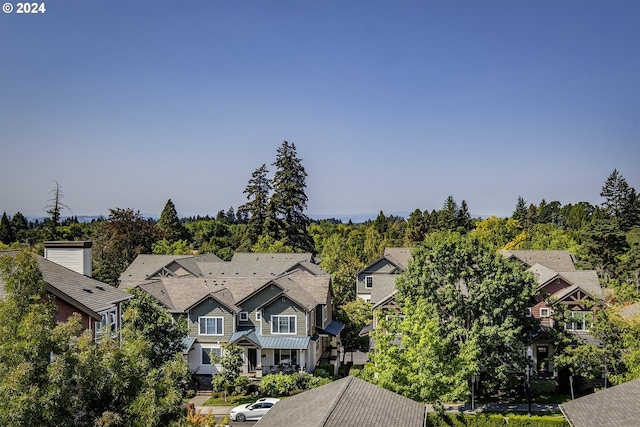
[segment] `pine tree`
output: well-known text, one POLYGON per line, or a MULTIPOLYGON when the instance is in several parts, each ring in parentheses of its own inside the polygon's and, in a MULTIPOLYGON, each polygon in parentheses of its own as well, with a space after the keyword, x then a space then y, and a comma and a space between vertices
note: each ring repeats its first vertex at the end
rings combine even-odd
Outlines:
POLYGON ((185 230, 178 217, 176 209, 171 199, 169 199, 166 203, 160 216, 158 223, 156 224, 160 232, 160 236, 165 239, 170 243, 174 243, 179 240, 183 239, 185 234, 185 230))
POLYGON ((467 204, 465 200, 463 200, 459 209, 456 213, 456 224, 459 230, 465 232, 469 231, 473 229, 473 222, 470 215, 467 204))
POLYGON ((268 215, 266 223, 267 232, 275 241, 283 239, 285 245, 304 252, 314 252, 313 241, 307 230, 310 221, 304 212, 306 208, 308 199, 305 191, 307 174, 302 164, 301 159, 297 157, 295 144, 284 141, 277 151, 276 161, 272 164, 277 168, 273 180, 273 188, 274 192, 268 204, 268 215))
POLYGON ((14 235, 15 241, 19 242, 21 243, 25 241, 27 237, 27 233, 29 229, 29 225, 27 220, 22 213, 16 212, 11 219, 11 224, 14 235))
POLYGON ((511 217, 511 218, 516 220, 520 222, 523 226, 525 222, 527 217, 527 208, 526 204, 527 202, 520 196, 518 196, 516 207, 511 217))
POLYGON ((15 236, 13 232, 9 218, 7 216, 6 212, 4 212, 0 221, 0 242, 9 245, 15 241, 15 236))
POLYGON ((58 182, 55 180, 55 188, 51 190, 50 194, 53 194, 52 198, 48 200, 47 210, 45 211, 51 216, 46 219, 44 223, 48 240, 56 240, 60 238, 60 234, 57 227, 60 225, 61 212, 64 207, 70 210, 69 207, 62 203, 64 195, 58 182))
POLYGON ((614 217, 619 218, 623 212, 630 192, 630 188, 625 179, 615 168, 614 171, 610 174, 605 183, 600 194, 606 200, 603 204, 605 211, 614 217))
POLYGON ((271 183, 267 177, 268 171, 265 163, 261 167, 254 171, 244 192, 247 196, 248 202, 242 205, 238 209, 238 218, 245 218, 246 225, 240 247, 241 250, 250 250, 257 242, 260 236, 264 231, 265 223, 267 219, 267 212, 269 201, 269 196, 272 188, 271 183))

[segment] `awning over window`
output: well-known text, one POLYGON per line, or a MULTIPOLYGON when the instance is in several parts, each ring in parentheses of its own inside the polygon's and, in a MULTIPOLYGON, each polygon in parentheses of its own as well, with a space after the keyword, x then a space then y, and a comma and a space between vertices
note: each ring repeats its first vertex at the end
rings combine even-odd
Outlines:
POLYGON ((183 355, 187 355, 192 348, 196 340, 196 338, 188 337, 186 337, 182 339, 182 351, 183 355))
POLYGON ((253 329, 249 330, 238 331, 231 335, 229 342, 247 346, 253 345, 262 349, 285 349, 304 350, 308 349, 309 342, 312 337, 270 336, 258 336, 253 329))
POLYGON ((316 328, 317 331, 322 334, 326 334, 334 336, 338 336, 344 327, 345 325, 342 323, 338 321, 332 320, 325 328, 321 328, 317 327, 316 328))
POLYGON ((310 336, 304 337, 275 337, 273 336, 265 337, 264 336, 259 338, 263 349, 288 349, 307 350, 310 339, 310 336))

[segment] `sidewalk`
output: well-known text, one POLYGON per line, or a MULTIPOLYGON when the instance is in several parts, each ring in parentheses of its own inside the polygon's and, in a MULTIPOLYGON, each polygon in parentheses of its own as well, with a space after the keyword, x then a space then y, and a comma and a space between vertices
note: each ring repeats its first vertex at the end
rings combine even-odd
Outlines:
MULTIPOLYGON (((488 403, 479 403, 475 405, 475 410, 472 410, 470 404, 444 404, 445 412, 452 413, 469 413, 492 412, 512 412, 527 413, 529 407, 527 403, 503 403, 492 402, 488 403)), ((558 404, 553 403, 545 404, 538 404, 532 403, 531 408, 531 413, 540 412, 550 412, 559 410, 558 404)), ((427 405, 427 412, 436 412, 432 405, 427 405)))
POLYGON ((196 396, 190 399, 189 403, 193 403, 196 411, 199 411, 204 414, 214 415, 218 417, 228 415, 233 406, 204 406, 204 404, 211 396, 196 396))

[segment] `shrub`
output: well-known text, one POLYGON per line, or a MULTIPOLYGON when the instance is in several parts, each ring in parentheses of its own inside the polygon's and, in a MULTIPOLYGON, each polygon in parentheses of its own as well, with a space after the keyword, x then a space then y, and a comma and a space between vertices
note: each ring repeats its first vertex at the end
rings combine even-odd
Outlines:
POLYGON ((264 396, 288 396, 313 388, 329 383, 332 380, 325 378, 317 377, 305 372, 299 372, 292 374, 285 374, 281 372, 277 374, 270 374, 263 377, 258 389, 259 393, 264 396))
POLYGON ((531 390, 533 395, 545 395, 554 394, 557 390, 557 385, 555 380, 535 380, 531 382, 531 390))
POLYGON ((516 415, 506 416, 495 414, 480 414, 476 415, 468 414, 446 414, 442 416, 432 413, 430 413, 427 420, 426 426, 431 427, 569 427, 568 422, 561 416, 534 416, 516 415))

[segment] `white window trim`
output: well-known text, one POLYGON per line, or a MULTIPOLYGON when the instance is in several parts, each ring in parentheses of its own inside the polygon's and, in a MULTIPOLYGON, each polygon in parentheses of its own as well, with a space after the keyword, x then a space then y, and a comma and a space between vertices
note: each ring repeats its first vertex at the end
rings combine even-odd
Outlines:
POLYGON ((239 320, 243 322, 249 321, 249 313, 246 311, 241 311, 239 314, 239 320))
MULTIPOLYGON (((202 316, 198 317, 198 334, 204 336, 223 336, 224 334, 224 318, 220 316, 202 316), (221 333, 202 333, 201 330, 201 320, 203 320, 204 319, 221 319, 221 333)), ((205 330, 206 328, 206 322, 205 324, 205 330)))
POLYGON ((261 321, 262 319, 261 315, 261 311, 259 310, 257 310, 255 314, 255 317, 256 321, 261 321))
POLYGON ((533 316, 532 313, 532 308, 530 307, 527 308, 526 317, 528 317, 529 318, 533 316))
POLYGON ((367 275, 369 276, 365 276, 364 280, 365 288, 368 289, 372 289, 373 287, 373 276, 371 275, 367 275), (369 285, 369 278, 371 283, 369 285))
POLYGON ((211 353, 211 351, 216 349, 219 350, 221 356, 222 350, 220 346, 213 345, 213 346, 206 345, 202 345, 201 348, 200 356, 201 360, 200 361, 200 365, 205 366, 215 366, 215 363, 207 364, 205 364, 202 356, 202 352, 205 351, 208 353, 211 353))
MULTIPOLYGON (((297 331, 297 316, 293 315, 272 315, 271 318, 271 333, 274 335, 296 335, 297 331), (285 332, 274 331, 274 327, 276 324, 279 325, 279 322, 276 322, 275 318, 282 318, 280 317, 285 317, 290 319, 293 318, 294 320, 293 324, 294 328, 294 330, 293 331, 285 332)), ((291 325, 290 321, 288 325, 291 325)))
POLYGON ((543 307, 545 308, 540 308, 540 317, 542 318, 546 318, 551 317, 551 309, 547 307, 543 307))

